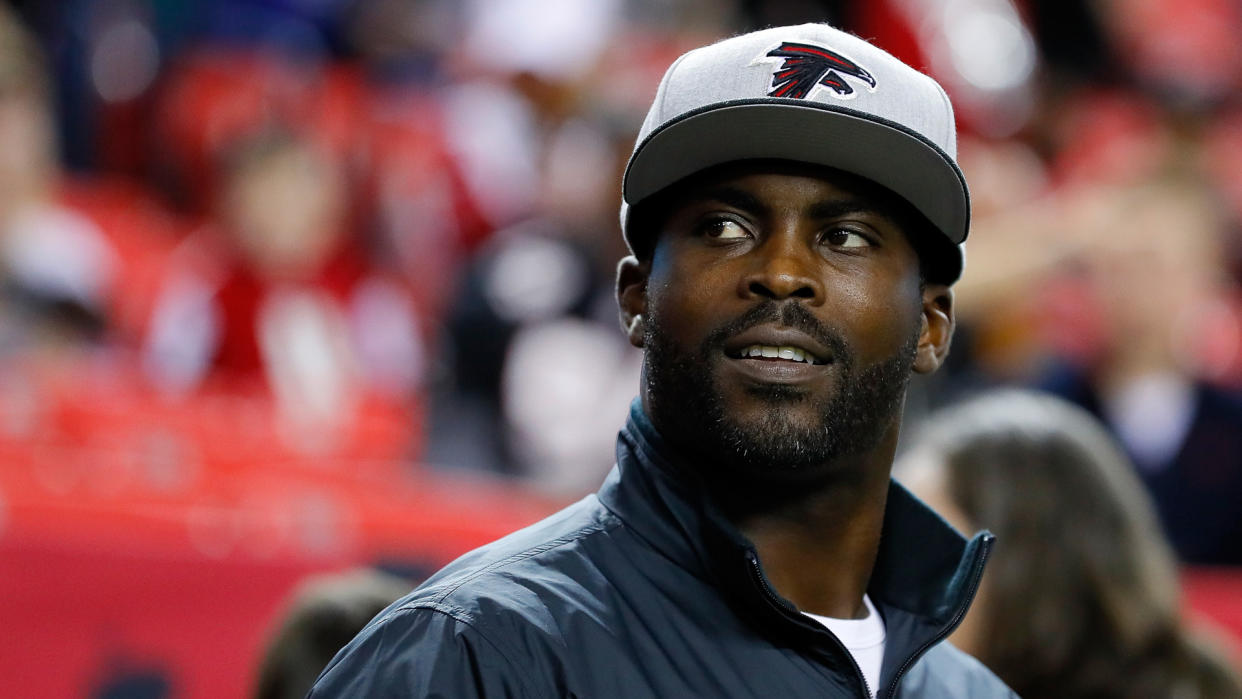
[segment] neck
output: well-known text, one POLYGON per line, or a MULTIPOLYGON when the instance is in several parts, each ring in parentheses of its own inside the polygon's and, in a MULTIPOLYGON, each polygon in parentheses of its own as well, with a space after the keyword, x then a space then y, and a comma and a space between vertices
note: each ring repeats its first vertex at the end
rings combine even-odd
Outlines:
POLYGON ((757 482, 753 477, 734 481, 712 479, 712 498, 728 518, 755 546, 767 577, 776 591, 803 611, 834 618, 860 618, 867 614, 862 599, 867 588, 878 551, 897 432, 895 425, 873 451, 827 466, 820 472, 830 474, 811 484, 757 482))

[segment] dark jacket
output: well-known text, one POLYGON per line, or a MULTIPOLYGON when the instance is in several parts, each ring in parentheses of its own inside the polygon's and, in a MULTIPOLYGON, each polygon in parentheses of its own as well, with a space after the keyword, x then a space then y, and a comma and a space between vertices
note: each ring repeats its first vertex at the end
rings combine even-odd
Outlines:
MULTIPOLYGON (((610 697, 865 697, 862 675, 844 647, 825 628, 802 615, 770 589, 752 545, 668 465, 666 448, 636 402, 618 442, 618 464, 599 492, 534 525, 461 557, 373 620, 325 669, 310 696, 321 699, 332 697, 570 697, 602 699, 610 697)), ((869 592, 888 628, 879 697, 1008 697, 1014 694, 977 661, 941 641, 961 620, 976 590, 994 537, 984 533, 968 542, 895 482, 890 489, 881 545, 869 592)))
MULTIPOLYGON (((1120 441, 1137 467, 1136 471, 1152 497, 1166 535, 1182 562, 1198 565, 1242 565, 1242 489, 1242 394, 1196 381, 1190 423, 1179 447, 1168 461, 1153 463, 1120 441)), ((1041 380, 1039 387, 1073 401, 1098 417, 1112 429, 1101 400, 1084 371, 1065 365, 1052 368, 1041 380)))

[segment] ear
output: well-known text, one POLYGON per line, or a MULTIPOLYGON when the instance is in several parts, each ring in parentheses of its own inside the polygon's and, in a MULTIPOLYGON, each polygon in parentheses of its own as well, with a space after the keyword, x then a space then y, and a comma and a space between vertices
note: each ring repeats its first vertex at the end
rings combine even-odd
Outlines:
POLYGON ((632 255, 622 259, 618 265, 617 278, 617 297, 619 308, 621 326, 633 346, 642 348, 644 343, 647 299, 647 285, 650 269, 650 262, 641 262, 632 255))
POLYGON ((913 369, 919 373, 928 374, 937 370, 943 363, 948 353, 955 324, 952 290, 945 284, 925 284, 923 295, 921 328, 913 369))

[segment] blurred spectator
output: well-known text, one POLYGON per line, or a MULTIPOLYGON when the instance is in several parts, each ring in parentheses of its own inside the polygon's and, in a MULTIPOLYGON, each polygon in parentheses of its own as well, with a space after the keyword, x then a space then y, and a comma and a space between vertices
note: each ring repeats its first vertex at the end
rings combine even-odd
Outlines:
MULTIPOLYGON (((489 219, 502 224, 468 263, 447 315, 442 374, 430 415, 428 462, 442 465, 476 468, 523 476, 546 492, 573 497, 593 488, 612 463, 616 421, 623 416, 636 386, 640 357, 618 332, 614 290, 615 264, 626 253, 617 225, 617 183, 637 122, 677 43, 644 36, 627 36, 608 53, 599 36, 583 36, 571 41, 526 45, 512 55, 477 62, 497 75, 461 88, 450 96, 451 135, 468 172, 485 175, 472 185, 489 219), (487 187, 504 195, 508 207, 498 207, 487 187), (549 52, 569 62, 551 68, 549 52), (502 115, 509 115, 500 129, 486 126, 502 115), (504 169, 487 163, 506 159, 504 169)), ((494 19, 479 14, 487 3, 479 3, 474 12, 478 37, 499 31, 494 19)), ((585 12, 595 24, 618 11, 618 5, 604 4, 585 12)), ((543 31, 572 33, 572 26, 559 24, 543 31)), ((501 3, 506 12, 517 12, 523 3, 501 3)))
POLYGON ((955 287, 955 308, 958 326, 945 372, 930 376, 941 405, 959 393, 984 386, 1032 380, 1043 368, 1049 350, 1041 337, 1040 308, 1045 296, 1031 292, 1061 270, 1070 248, 1067 231, 1055 222, 1058 215, 1055 197, 1050 194, 1046 166, 1032 148, 1019 141, 988 141, 966 138, 959 145, 959 160, 971 184, 972 228, 968 246, 969 258, 961 280, 955 287))
POLYGON ((574 497, 593 487, 612 464, 616 421, 624 415, 637 383, 640 357, 617 330, 613 269, 625 250, 615 223, 616 204, 613 186, 619 176, 619 151, 627 137, 576 118, 549 127, 543 141, 536 216, 497 232, 466 269, 463 285, 447 318, 447 377, 436 396, 427 458, 434 463, 485 469, 525 476, 547 492, 574 497))
POLYGON ((1151 504, 1125 457, 1099 424, 1083 410, 1053 397, 1030 392, 1006 391, 985 395, 932 416, 895 469, 896 476, 963 532, 985 527, 997 534, 998 546, 973 608, 950 641, 983 661, 1025 699, 1093 697, 1192 697, 1203 699, 1242 696, 1242 685, 1225 664, 1184 628, 1179 616, 1179 594, 1173 556, 1159 531, 1151 504))
POLYGON ((1227 212, 1197 169, 1196 141, 1156 108, 1132 95, 1102 93, 1075 109, 1071 145, 1049 169, 1031 149, 1017 142, 963 141, 961 162, 971 178, 975 211, 968 264, 957 294, 960 330, 941 394, 1006 383, 1036 385, 1076 402, 1103 420, 1116 435, 1151 492, 1166 533, 1180 557, 1190 563, 1242 564, 1242 429, 1242 398, 1226 382, 1236 371, 1239 350, 1236 282, 1230 279, 1227 212))
POLYGON ((1092 309, 1086 327, 1067 316, 1061 332, 1074 338, 1077 356, 1047 373, 1040 385, 1083 406, 1104 420, 1119 438, 1153 497, 1168 537, 1183 560, 1195 563, 1242 564, 1242 443, 1242 396, 1206 382, 1197 346, 1212 308, 1219 306, 1227 278, 1221 237, 1224 227, 1219 208, 1198 181, 1174 174, 1150 176, 1130 184, 1079 188, 1061 211, 1061 223, 1077 234, 1078 304, 1092 309))
POLYGON ((0 355, 81 347, 103 340, 107 326, 110 296, 120 261, 107 238, 91 220, 62 204, 59 199, 60 169, 57 157, 48 77, 39 46, 7 7, 0 5, 0 355))
POLYGON ((288 130, 274 129, 257 133, 236 146, 228 159, 219 208, 219 228, 209 227, 183 245, 154 313, 146 351, 146 367, 158 386, 173 393, 193 390, 209 377, 246 382, 264 381, 286 408, 312 424, 328 423, 348 412, 358 394, 367 391, 401 400, 419 383, 424 358, 417 309, 401 285, 370 266, 356 237, 347 229, 344 175, 333 156, 306 138, 288 130))
POLYGON ((269 641, 261 663, 254 699, 301 699, 306 696, 318 675, 338 651, 355 636, 377 614, 414 587, 407 580, 374 570, 358 569, 339 574, 327 574, 305 580, 293 594, 278 628, 269 641))

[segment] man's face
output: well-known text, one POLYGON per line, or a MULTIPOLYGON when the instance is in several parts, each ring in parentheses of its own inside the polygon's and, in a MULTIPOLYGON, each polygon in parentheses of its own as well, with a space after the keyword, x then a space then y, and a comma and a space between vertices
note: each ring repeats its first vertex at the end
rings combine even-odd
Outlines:
POLYGON ((643 334, 646 407, 656 425, 675 444, 726 467, 769 475, 811 476, 837 457, 859 454, 876 447, 886 435, 896 436, 905 388, 924 335, 924 296, 917 259, 889 194, 862 180, 836 172, 800 166, 752 166, 719 171, 679 188, 660 229, 647 278, 643 334))

